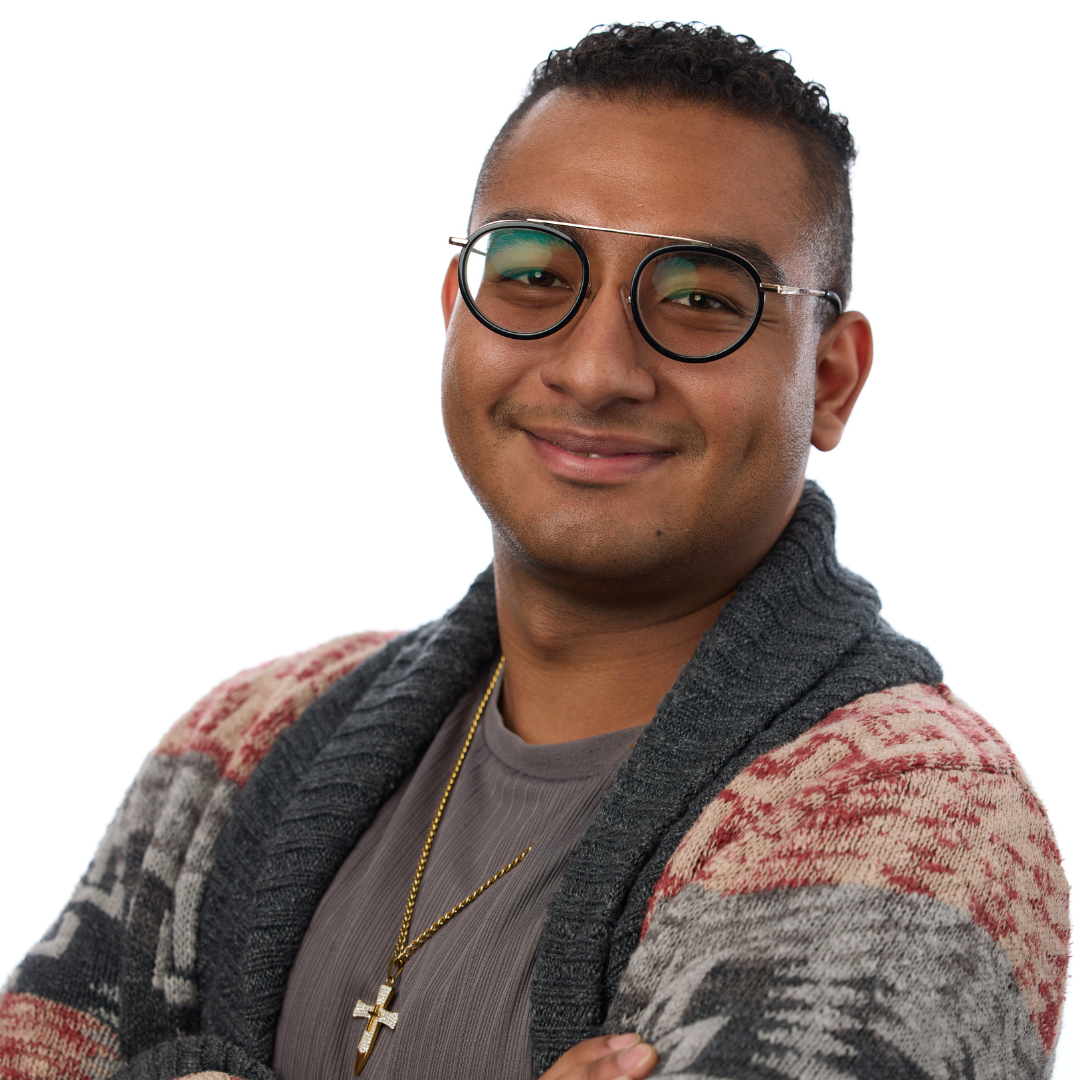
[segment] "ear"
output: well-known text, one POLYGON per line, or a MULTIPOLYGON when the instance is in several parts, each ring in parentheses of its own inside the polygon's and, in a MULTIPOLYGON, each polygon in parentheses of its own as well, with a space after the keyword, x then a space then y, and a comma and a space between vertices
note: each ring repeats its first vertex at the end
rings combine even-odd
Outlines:
POLYGON ((459 293, 458 274, 458 265, 459 257, 455 256, 451 261, 444 278, 441 294, 442 308, 444 316, 444 325, 448 326, 459 293))
POLYGON ((866 317, 861 312, 851 311, 843 314, 822 334, 818 345, 814 420, 811 441, 818 450, 827 451, 834 449, 839 443, 845 426, 868 376, 872 364, 873 346, 871 327, 866 317))

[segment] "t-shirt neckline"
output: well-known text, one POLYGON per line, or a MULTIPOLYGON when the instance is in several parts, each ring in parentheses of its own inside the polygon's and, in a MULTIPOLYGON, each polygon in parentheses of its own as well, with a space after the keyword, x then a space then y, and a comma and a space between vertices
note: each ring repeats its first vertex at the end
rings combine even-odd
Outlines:
POLYGON ((574 779, 608 772, 627 756, 646 725, 642 725, 573 741, 548 744, 530 744, 508 729, 498 707, 502 683, 502 674, 492 692, 481 725, 484 739, 490 752, 504 764, 521 773, 544 779, 574 779))

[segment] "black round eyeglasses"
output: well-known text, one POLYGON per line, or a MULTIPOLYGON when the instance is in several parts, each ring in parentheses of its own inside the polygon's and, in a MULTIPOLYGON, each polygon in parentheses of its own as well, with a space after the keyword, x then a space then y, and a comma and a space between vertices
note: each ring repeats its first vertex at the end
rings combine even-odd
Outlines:
POLYGON ((646 341, 664 356, 687 363, 705 363, 729 355, 748 340, 761 320, 766 292, 827 298, 842 314, 844 302, 836 292, 763 282, 755 266, 738 254, 694 239, 539 219, 493 221, 464 238, 450 237, 450 243, 463 249, 458 266, 459 291, 472 314, 490 330, 513 339, 532 340, 553 334, 572 321, 589 294, 589 261, 579 242, 560 228, 606 232, 672 241, 646 255, 636 268, 627 299, 635 322, 646 341))

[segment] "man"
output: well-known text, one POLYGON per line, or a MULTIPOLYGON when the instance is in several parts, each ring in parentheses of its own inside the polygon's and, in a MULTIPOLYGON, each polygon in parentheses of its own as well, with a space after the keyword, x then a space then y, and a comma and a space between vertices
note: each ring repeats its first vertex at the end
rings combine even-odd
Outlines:
POLYGON ((14 975, 0 1011, 0 1076, 247 1077, 527 1077, 568 1080, 655 1076, 1047 1076, 1062 1002, 1068 941, 1067 886, 1044 812, 1004 742, 946 688, 934 658, 881 621, 874 589, 836 563, 831 504, 804 476, 809 447, 835 448, 871 367, 872 341, 866 317, 843 308, 850 289, 849 133, 818 87, 800 82, 788 64, 714 27, 609 27, 548 58, 484 161, 470 224, 445 281, 444 419, 453 454, 494 526, 495 564, 445 618, 404 636, 360 634, 235 677, 180 720, 146 764, 67 909, 14 975))

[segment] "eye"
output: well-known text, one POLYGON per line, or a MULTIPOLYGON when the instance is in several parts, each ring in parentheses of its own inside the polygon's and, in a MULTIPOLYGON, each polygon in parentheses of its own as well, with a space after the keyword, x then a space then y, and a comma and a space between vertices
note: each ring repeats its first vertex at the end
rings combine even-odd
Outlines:
POLYGON ((524 268, 503 272, 501 276, 504 279, 539 288, 545 288, 560 287, 566 288, 570 286, 549 270, 541 268, 524 268))
POLYGON ((699 310, 730 310, 730 305, 715 297, 702 292, 689 290, 678 294, 667 297, 667 302, 677 304, 699 310))

